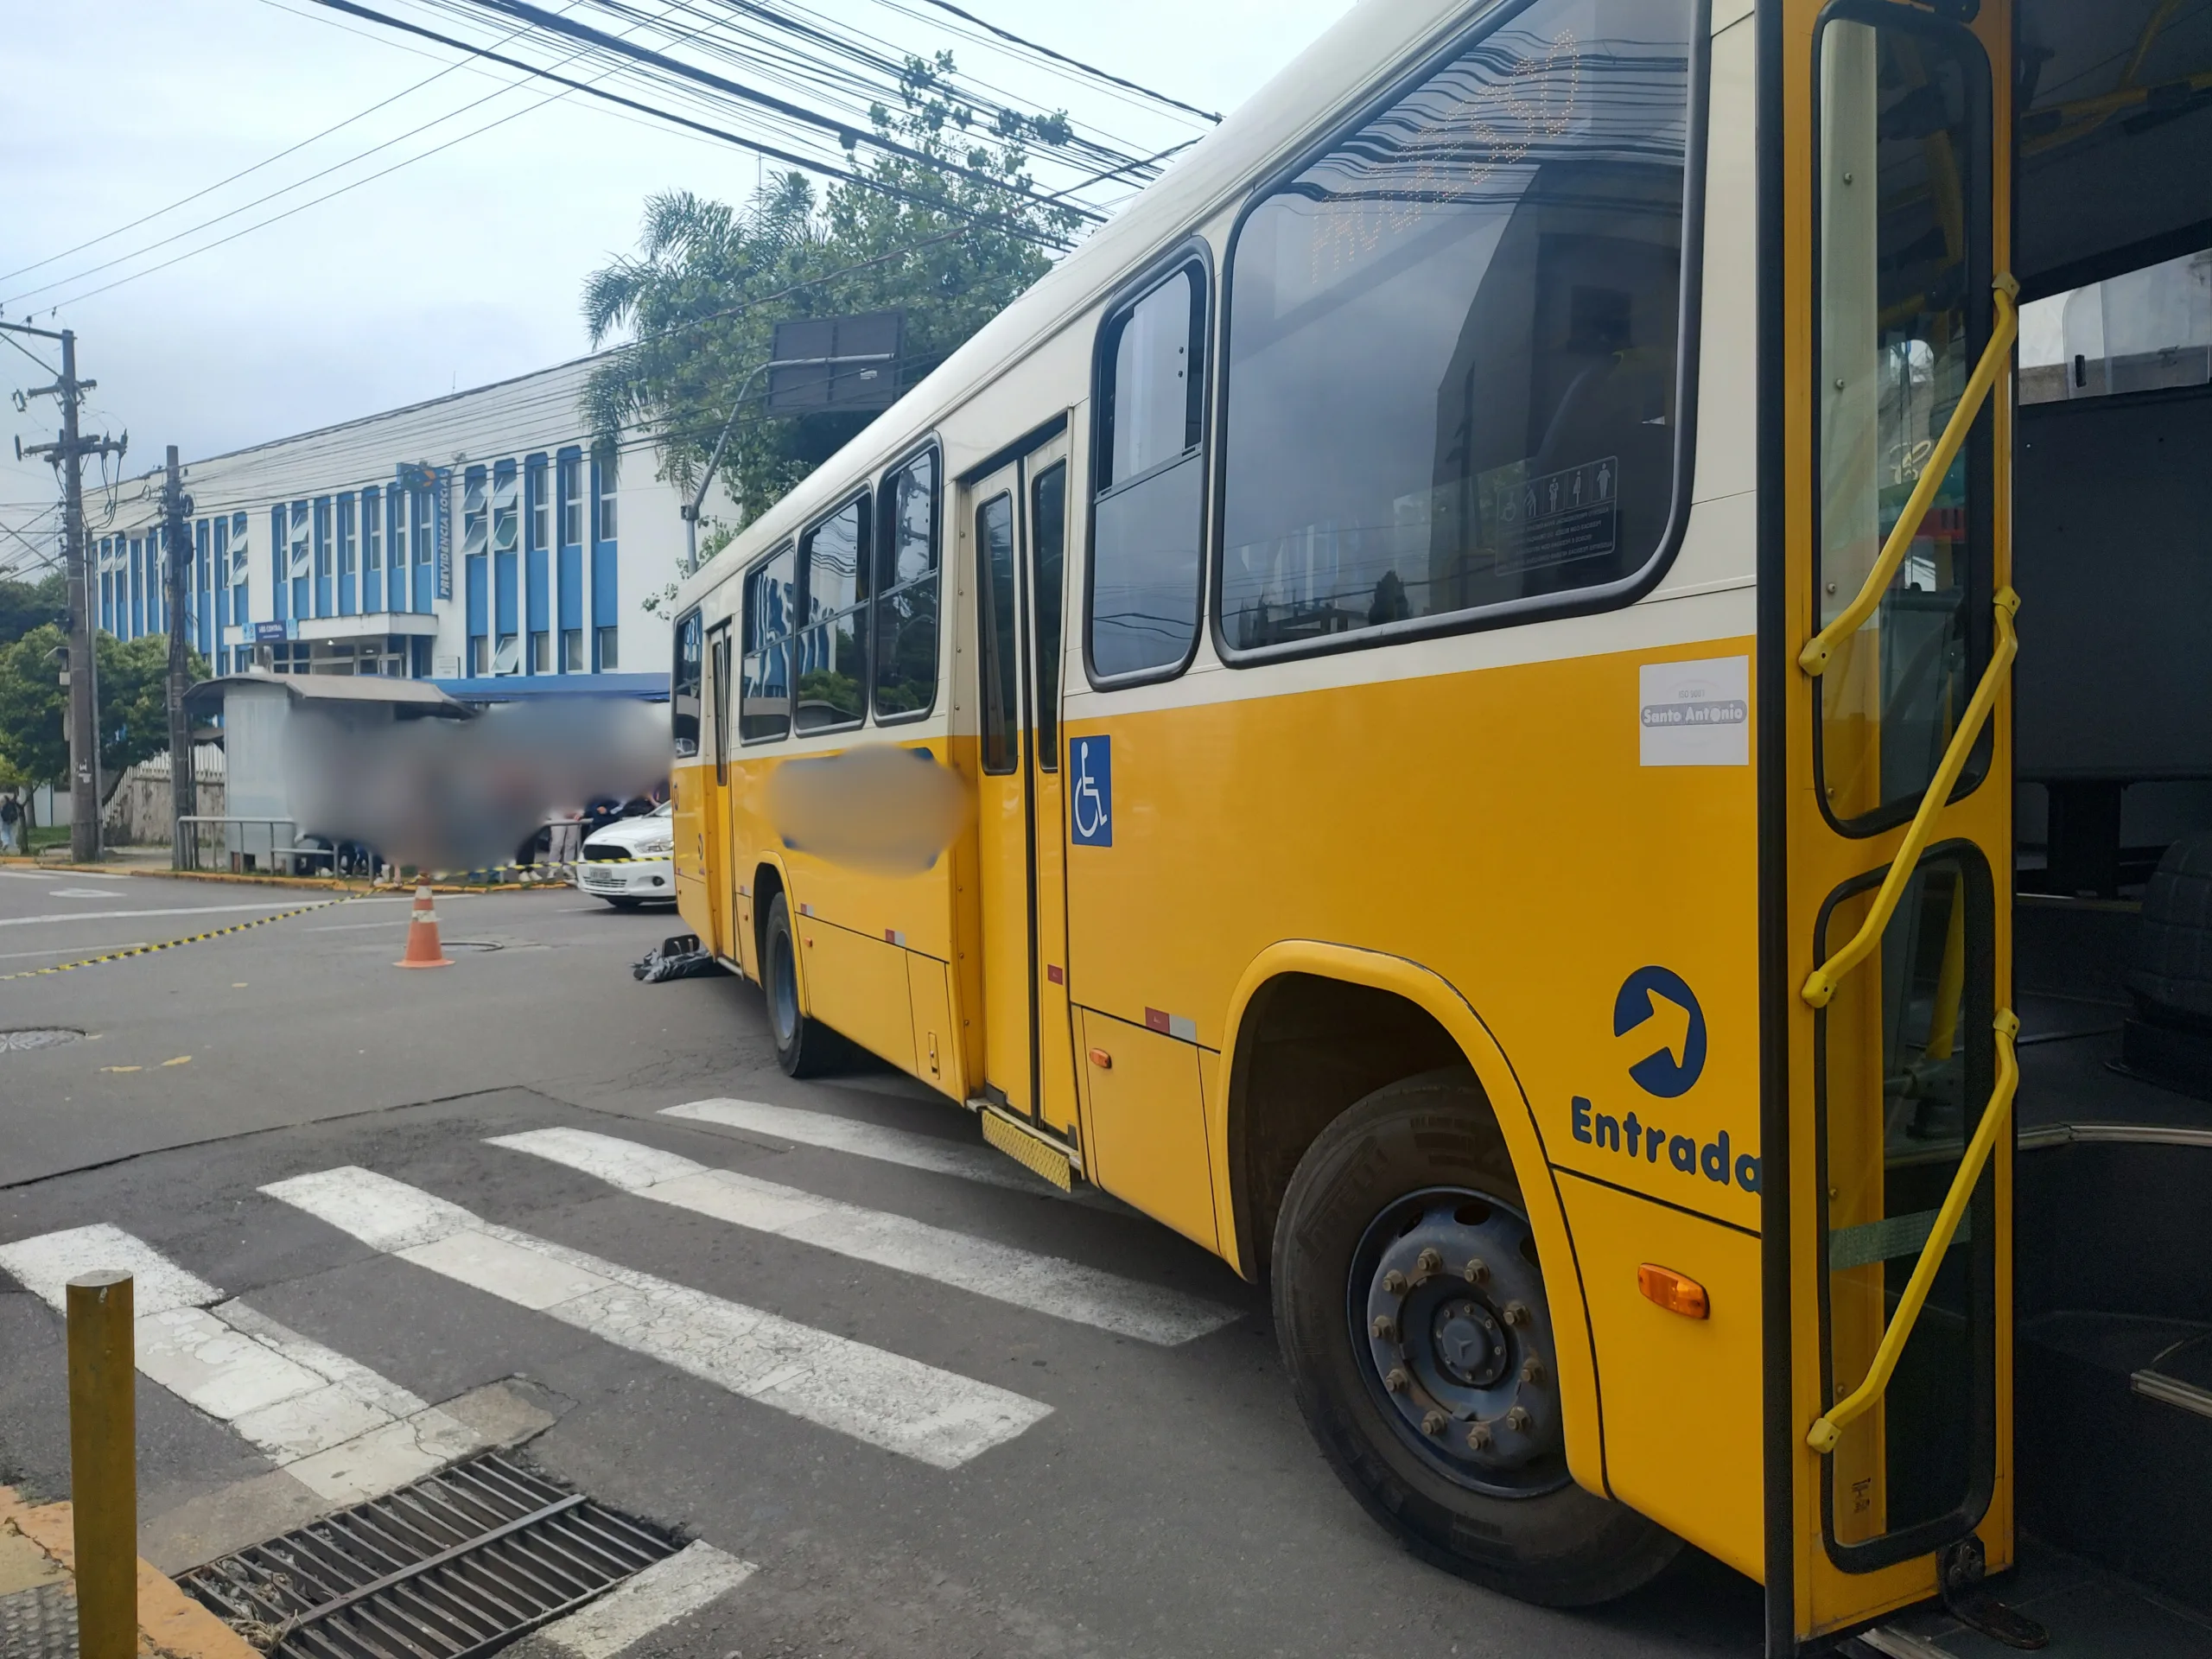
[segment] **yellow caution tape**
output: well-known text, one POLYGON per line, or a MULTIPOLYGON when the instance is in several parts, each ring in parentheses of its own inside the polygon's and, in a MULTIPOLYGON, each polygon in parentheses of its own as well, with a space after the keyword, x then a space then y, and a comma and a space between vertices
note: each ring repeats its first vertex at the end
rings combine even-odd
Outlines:
POLYGON ((87 966, 113 962, 235 934, 308 912, 341 904, 360 895, 349 896, 305 906, 250 921, 172 940, 132 947, 73 962, 0 975, 0 982, 58 974, 87 966))

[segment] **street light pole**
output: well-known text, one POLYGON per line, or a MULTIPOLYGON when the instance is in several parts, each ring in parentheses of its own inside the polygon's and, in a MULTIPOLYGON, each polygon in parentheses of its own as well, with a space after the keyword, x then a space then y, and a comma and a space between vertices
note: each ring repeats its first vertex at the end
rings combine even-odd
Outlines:
POLYGON ((833 366, 891 361, 892 352, 860 354, 786 359, 766 360, 749 372, 733 403, 731 411, 715 442, 695 494, 680 510, 686 527, 687 540, 685 572, 688 575, 697 566, 697 527, 703 503, 729 437, 753 381, 763 372, 786 368, 833 366))

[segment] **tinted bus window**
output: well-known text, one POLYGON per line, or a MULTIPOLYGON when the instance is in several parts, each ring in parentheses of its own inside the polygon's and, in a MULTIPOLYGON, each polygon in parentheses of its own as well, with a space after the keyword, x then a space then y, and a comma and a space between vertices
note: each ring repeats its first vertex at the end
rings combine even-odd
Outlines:
POLYGON ((866 693, 868 502, 861 497, 852 501, 802 538, 804 623, 793 642, 797 728, 803 733, 858 724, 863 715, 866 693))
POLYGON ((701 615, 693 609, 677 626, 671 684, 671 717, 675 753, 681 758, 697 754, 699 748, 702 664, 701 615))
POLYGON ((1019 685, 1017 672, 1014 499, 1001 493, 977 508, 976 530, 979 559, 982 766, 986 772, 1002 773, 1014 772, 1019 759, 1019 685))
POLYGON ((1229 256, 1221 619, 1231 650, 1295 646, 1377 626, 1541 601, 1631 580, 1662 553, 1674 499, 1692 0, 1541 0, 1508 19, 1268 198, 1240 226, 1229 256))
POLYGON ((785 737, 791 730, 791 704, 789 650, 795 599, 795 550, 787 544, 747 575, 744 596, 744 641, 739 721, 741 740, 747 742, 785 737))
POLYGON ((1101 342, 1099 455, 1093 515, 1088 641, 1090 671, 1102 680, 1173 668, 1186 659, 1195 638, 1200 602, 1205 308, 1203 270, 1192 264, 1176 271, 1110 317, 1101 342))
POLYGON ((933 705, 938 677, 938 568, 937 456, 925 453, 889 477, 882 487, 876 556, 874 654, 874 706, 879 721, 919 715, 933 705))
POLYGON ((1035 615, 1035 715, 1037 764, 1045 771, 1058 770, 1057 718, 1062 656, 1063 572, 1065 557, 1067 465, 1064 461, 1046 468, 1032 485, 1032 566, 1030 588, 1035 615))

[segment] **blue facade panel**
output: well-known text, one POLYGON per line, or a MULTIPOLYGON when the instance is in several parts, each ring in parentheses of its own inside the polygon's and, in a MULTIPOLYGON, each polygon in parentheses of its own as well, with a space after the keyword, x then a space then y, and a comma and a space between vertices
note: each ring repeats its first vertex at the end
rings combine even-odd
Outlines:
POLYGON ((527 606, 528 626, 531 632, 542 632, 550 630, 549 556, 545 549, 531 549, 527 555, 527 606))
POLYGON ((144 550, 143 539, 133 537, 129 544, 130 606, 124 638, 136 638, 143 632, 144 614, 144 598, 142 575, 144 550))
POLYGON ((579 544, 562 547, 558 553, 558 626, 564 631, 580 629, 584 626, 583 603, 583 550, 579 544))
POLYGON ((315 585, 314 615, 327 618, 334 613, 334 586, 332 577, 334 558, 332 539, 332 504, 329 498, 320 499, 314 505, 314 557, 315 585))
POLYGON ((465 582, 467 632, 472 636, 480 636, 488 632, 487 560, 481 556, 466 558, 465 582))
POLYGON ((279 506, 271 510, 271 554, 273 620, 287 621, 289 611, 289 600, 290 587, 287 573, 286 510, 279 506))

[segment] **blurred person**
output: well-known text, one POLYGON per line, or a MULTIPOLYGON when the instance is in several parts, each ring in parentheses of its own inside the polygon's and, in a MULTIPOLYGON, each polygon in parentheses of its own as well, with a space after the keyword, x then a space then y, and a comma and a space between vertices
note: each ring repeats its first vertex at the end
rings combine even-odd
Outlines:
POLYGON ((16 854, 22 851, 22 830, 24 815, 16 791, 11 788, 0 795, 0 854, 16 854))

